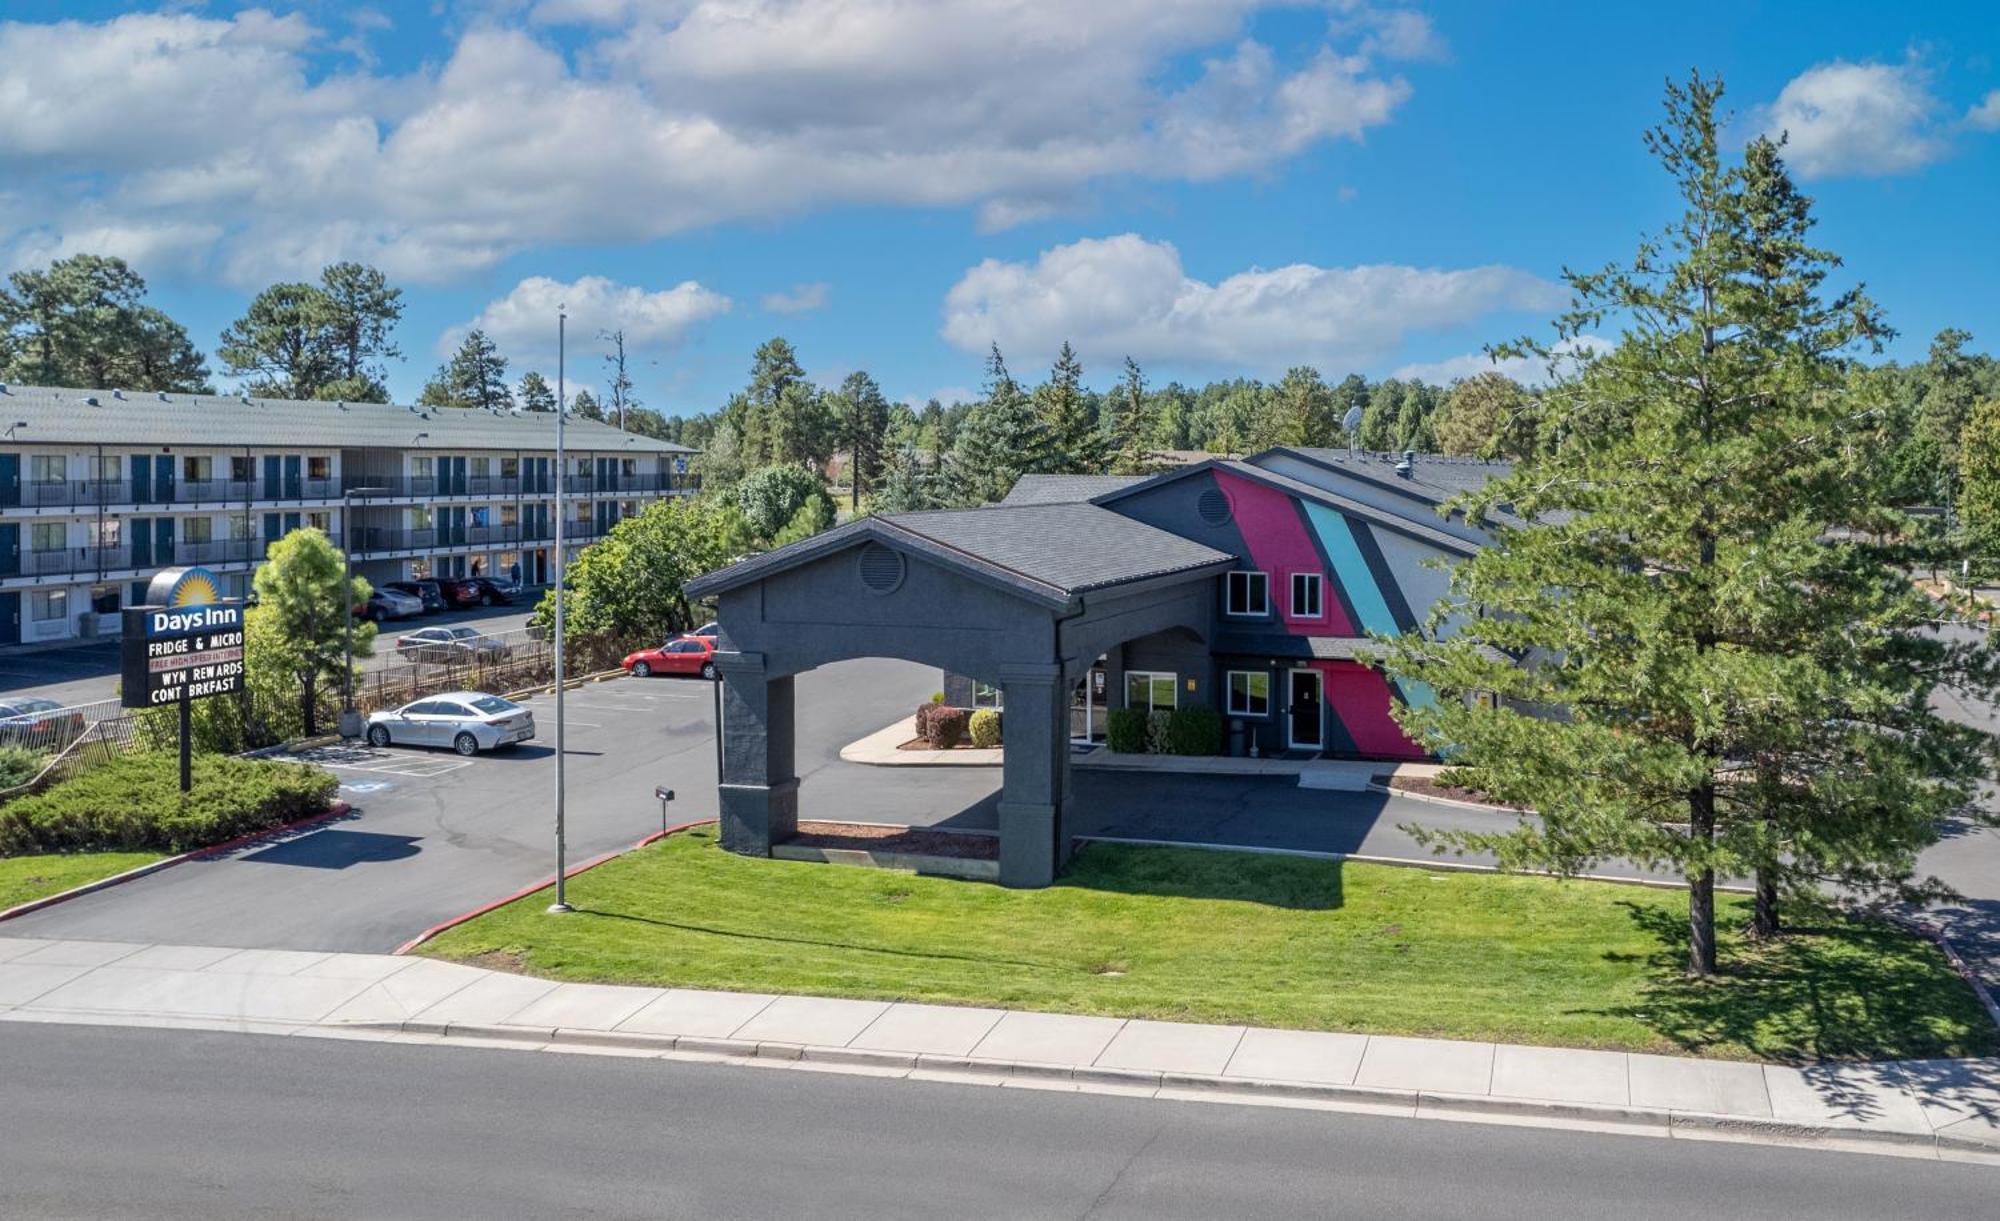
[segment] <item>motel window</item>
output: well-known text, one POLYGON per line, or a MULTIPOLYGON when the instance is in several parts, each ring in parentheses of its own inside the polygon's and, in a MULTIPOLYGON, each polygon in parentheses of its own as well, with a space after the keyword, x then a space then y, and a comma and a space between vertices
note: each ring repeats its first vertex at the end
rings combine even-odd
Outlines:
POLYGON ((1174 673, 1160 672, 1128 671, 1126 675, 1126 704, 1128 708, 1146 711, 1172 711, 1177 705, 1177 677, 1174 673))
POLYGON ((253 481, 253 459, 248 455, 235 455, 230 458, 230 481, 238 483, 248 483, 253 481))
POLYGON ((305 514, 305 521, 307 525, 327 533, 331 533, 331 519, 330 512, 324 511, 316 511, 305 514))
POLYGON ((185 455, 182 460, 182 478, 185 483, 202 483, 213 479, 213 460, 211 456, 185 455))
POLYGON ((486 528, 490 523, 490 516, 491 510, 490 506, 474 506, 469 509, 470 525, 475 528, 486 528))
POLYGON ((97 480, 109 483, 116 483, 122 478, 123 460, 119 455, 105 455, 97 459, 97 480))
POLYGON ((519 460, 515 458, 501 458, 500 463, 500 474, 503 479, 518 479, 519 467, 519 460))
POLYGON ((323 481, 331 479, 331 461, 330 456, 322 455, 318 456, 308 456, 306 460, 306 471, 308 480, 323 481))
POLYGON ((633 476, 637 474, 637 462, 635 459, 627 458, 621 460, 621 465, 620 469, 623 476, 633 476))
POLYGON ((987 683, 974 681, 974 707, 998 709, 1003 708, 1003 691, 1001 687, 987 683))
POLYGON ((120 609, 120 591, 116 585, 99 585, 90 588, 90 602, 92 612, 99 615, 116 614, 120 609))
POLYGON ((241 512, 231 515, 231 537, 239 539, 247 539, 255 536, 255 527, 252 514, 245 512, 241 512))
POLYGON ((417 506, 411 508, 410 515, 411 529, 416 530, 423 530, 432 529, 434 525, 433 514, 429 507, 417 506))
POLYGON ((1271 675, 1262 671, 1230 671, 1228 675, 1228 714, 1238 716, 1268 716, 1270 709, 1269 695, 1271 675))
POLYGON ((61 621, 67 618, 68 590, 37 590, 32 592, 30 603, 32 619, 37 622, 61 621))
POLYGON ((1291 575, 1290 604, 1290 616, 1295 619, 1318 619, 1322 617, 1323 580, 1320 573, 1295 573, 1291 575))
POLYGON ((208 517, 189 517, 183 523, 183 542, 190 544, 205 544, 212 541, 212 519, 208 517))
POLYGON ((1239 617, 1257 617, 1269 614, 1268 574, 1260 571, 1231 571, 1227 576, 1226 614, 1239 617))
POLYGON ((427 456, 414 456, 410 459, 412 476, 416 478, 433 478, 435 474, 435 458, 427 456))
POLYGON ((92 544, 101 548, 116 548, 121 542, 121 522, 115 517, 91 523, 92 544))
POLYGON ((61 455, 37 454, 30 456, 29 469, 31 481, 37 483, 57 483, 66 480, 66 458, 61 455))
POLYGON ((489 477, 491 473, 491 459, 487 457, 476 456, 469 459, 469 473, 471 477, 483 479, 489 477))
POLYGON ((502 504, 500 508, 500 524, 504 527, 512 527, 518 525, 518 507, 513 504, 502 504))
POLYGON ((66 545, 66 527, 64 523, 56 522, 34 522, 31 531, 31 549, 38 552, 61 551, 66 545))

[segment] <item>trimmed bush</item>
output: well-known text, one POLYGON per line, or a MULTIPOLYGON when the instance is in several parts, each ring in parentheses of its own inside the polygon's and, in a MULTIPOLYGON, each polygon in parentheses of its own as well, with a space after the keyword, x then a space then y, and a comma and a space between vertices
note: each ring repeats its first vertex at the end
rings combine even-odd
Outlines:
POLYGON ((332 774, 308 766, 216 755, 197 756, 193 762, 193 789, 185 795, 179 791, 178 759, 169 754, 141 753, 128 755, 0 808, 0 854, 109 849, 184 852, 329 810, 339 782, 332 774))
POLYGON ((1143 753, 1146 745, 1146 711, 1126 708, 1116 708, 1108 710, 1106 741, 1110 751, 1121 753, 1143 753))
POLYGON ((1169 716, 1166 731, 1166 748, 1169 753, 1177 755, 1215 755, 1221 753, 1223 732, 1222 716, 1213 707, 1201 705, 1176 708, 1169 716))
POLYGON ((927 739, 933 749, 949 749, 959 744, 964 738, 970 717, 966 709, 940 707, 934 711, 930 718, 927 739))
POLYGON ((1157 754, 1168 753, 1168 728, 1170 713, 1165 711, 1152 711, 1147 716, 1145 738, 1147 752, 1157 754))
POLYGON ((937 710, 937 705, 927 703, 918 705, 915 713, 914 726, 916 736, 928 739, 930 720, 937 710))
POLYGON ((982 709, 973 713, 969 722, 969 729, 971 741, 974 747, 988 749, 1000 746, 1002 738, 1001 714, 995 709, 982 709))
POLYGON ((933 705, 943 705, 945 702, 945 693, 942 691, 937 691, 932 694, 929 702, 933 705))
POLYGON ((34 778, 47 763, 48 755, 22 745, 13 744, 0 747, 0 790, 15 788, 34 778))

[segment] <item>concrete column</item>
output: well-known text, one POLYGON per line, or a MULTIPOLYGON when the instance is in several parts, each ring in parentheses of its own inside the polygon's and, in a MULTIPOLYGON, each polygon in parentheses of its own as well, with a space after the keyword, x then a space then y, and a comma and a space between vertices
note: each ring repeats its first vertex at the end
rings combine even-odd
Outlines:
POLYGON ((763 654, 755 653, 719 654, 716 659, 723 690, 723 743, 719 798, 721 843, 726 850, 745 855, 768 856, 773 845, 796 832, 798 780, 794 762, 794 686, 792 677, 767 678, 763 654))
POLYGON ((1043 666, 1011 666, 1001 669, 1006 713, 1002 798, 998 808, 1000 829, 1000 881, 1008 887, 1032 888, 1050 885, 1069 850, 1063 824, 1063 803, 1068 789, 1068 751, 1066 726, 1068 691, 1061 668, 1051 664, 1043 666))

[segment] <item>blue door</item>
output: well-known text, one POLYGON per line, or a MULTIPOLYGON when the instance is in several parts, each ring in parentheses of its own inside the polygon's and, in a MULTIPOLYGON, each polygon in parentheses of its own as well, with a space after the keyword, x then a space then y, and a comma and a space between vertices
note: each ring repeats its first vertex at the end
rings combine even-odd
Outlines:
POLYGON ((19 476, 19 455, 12 453, 0 453, 0 505, 18 505, 20 501, 19 476))
MULTIPOLYGON (((171 502, 174 498, 174 460, 170 455, 155 456, 153 482, 155 495, 160 502, 171 502)), ((135 460, 135 466, 142 463, 143 459, 135 460)))
POLYGON ((151 465, 143 455, 134 455, 132 462, 132 500, 136 505, 151 502, 151 465))
POLYGON ((136 607, 145 605, 149 589, 149 582, 144 580, 130 582, 127 606, 136 607))
POLYGON ((297 455, 288 455, 283 458, 284 480, 284 497, 292 499, 301 499, 303 495, 302 457, 297 455))
POLYGON ((0 523, 0 575, 13 575, 19 572, 19 525, 15 523, 0 523))
POLYGON ((282 492, 281 469, 281 458, 276 455, 266 455, 263 460, 263 499, 278 499, 282 492))
POLYGON ((302 514, 294 512, 283 514, 283 530, 287 534, 300 528, 302 523, 302 514))
POLYGON ((446 460, 450 485, 450 495, 465 495, 467 490, 467 459, 461 455, 446 460))
MULTIPOLYGON (((134 568, 148 568, 152 566, 152 540, 151 519, 135 518, 126 523, 131 544, 131 563, 134 568)), ((144 463, 134 463, 135 473, 144 467, 144 463)), ((137 604, 143 603, 143 595, 137 604)))
POLYGON ((280 515, 276 513, 264 513, 263 518, 263 534, 266 545, 278 541, 283 535, 280 515))
POLYGON ((0 645, 18 644, 21 638, 20 631, 20 594, 16 592, 0 593, 0 645))
POLYGON ((170 517, 155 518, 154 551, 154 563, 161 567, 171 567, 175 562, 175 519, 170 517))

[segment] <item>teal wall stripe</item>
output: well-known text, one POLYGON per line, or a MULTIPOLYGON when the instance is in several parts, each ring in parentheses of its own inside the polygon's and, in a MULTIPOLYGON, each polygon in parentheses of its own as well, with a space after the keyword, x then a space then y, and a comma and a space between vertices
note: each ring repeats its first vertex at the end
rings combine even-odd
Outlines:
POLYGON ((1334 568, 1336 577, 1350 599, 1364 630, 1385 635, 1395 635, 1401 630, 1375 581, 1374 575, 1356 542, 1345 516, 1325 506, 1308 502, 1305 506, 1308 518, 1334 568))

